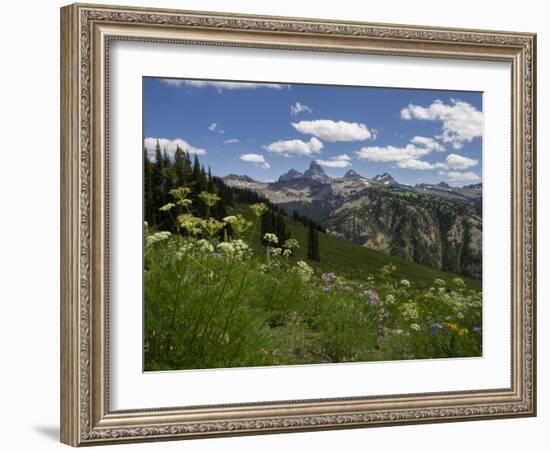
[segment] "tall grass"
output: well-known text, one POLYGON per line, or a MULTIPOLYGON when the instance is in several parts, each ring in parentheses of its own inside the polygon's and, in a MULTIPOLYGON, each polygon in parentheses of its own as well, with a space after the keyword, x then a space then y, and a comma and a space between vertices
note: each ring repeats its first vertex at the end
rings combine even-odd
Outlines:
MULTIPOLYGON (((176 222, 178 233, 147 232, 145 240, 144 302, 145 370, 165 370, 386 360, 472 356, 481 355, 481 292, 468 286, 461 278, 446 279, 434 278, 430 283, 404 279, 395 264, 386 264, 376 271, 366 269, 361 277, 359 264, 352 277, 335 272, 326 272, 324 266, 312 266, 300 259, 301 250, 296 240, 278 244, 269 236, 263 240, 272 243, 266 247, 257 244, 257 222, 266 209, 264 204, 253 205, 247 217, 237 214, 220 221, 195 217, 186 210, 186 193, 175 193, 176 203, 163 209, 176 222), (229 223, 233 232, 231 238, 223 229, 229 223)), ((204 197, 205 204, 212 206, 217 199, 204 197)))

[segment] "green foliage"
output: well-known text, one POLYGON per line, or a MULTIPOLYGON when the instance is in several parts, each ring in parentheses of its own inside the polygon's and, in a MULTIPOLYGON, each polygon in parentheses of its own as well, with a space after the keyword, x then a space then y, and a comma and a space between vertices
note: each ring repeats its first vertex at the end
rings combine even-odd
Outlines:
POLYGON ((144 283, 144 349, 146 370, 163 370, 429 358, 481 355, 481 295, 479 282, 360 247, 324 233, 318 225, 298 215, 290 217, 255 193, 231 189, 205 171, 196 157, 192 166, 187 154, 176 149, 173 162, 156 144, 157 160, 151 161, 144 152, 145 217, 150 223, 145 228, 144 283))
MULTIPOLYGON (((375 273, 363 272, 363 276, 352 279, 333 272, 324 272, 285 252, 266 251, 259 243, 254 247, 257 224, 266 210, 257 209, 258 215, 251 213, 255 224, 248 224, 242 216, 228 216, 224 222, 234 223, 236 236, 232 240, 215 233, 209 233, 207 224, 216 219, 203 219, 187 214, 185 223, 193 222, 199 231, 186 237, 165 232, 148 233, 146 237, 144 282, 145 290, 145 370, 159 370, 385 360, 466 356, 481 355, 481 292, 468 288, 463 279, 456 277, 447 281, 437 277, 428 285, 401 278, 399 268, 390 262, 375 273)), ((298 252, 294 239, 290 246, 298 252)))

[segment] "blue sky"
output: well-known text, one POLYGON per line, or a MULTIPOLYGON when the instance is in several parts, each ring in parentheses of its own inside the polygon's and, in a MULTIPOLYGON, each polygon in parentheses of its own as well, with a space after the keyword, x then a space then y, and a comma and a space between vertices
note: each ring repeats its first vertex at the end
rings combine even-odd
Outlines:
POLYGON ((211 166, 213 174, 223 176, 230 173, 245 174, 259 180, 273 181, 292 168, 303 172, 315 158, 330 176, 340 177, 350 168, 368 178, 388 171, 400 182, 406 184, 447 182, 456 186, 480 182, 482 170, 482 93, 472 92, 293 84, 268 84, 153 78, 145 77, 143 81, 143 133, 146 148, 152 149, 157 138, 170 153, 179 145, 190 153, 197 153, 205 166, 211 166))

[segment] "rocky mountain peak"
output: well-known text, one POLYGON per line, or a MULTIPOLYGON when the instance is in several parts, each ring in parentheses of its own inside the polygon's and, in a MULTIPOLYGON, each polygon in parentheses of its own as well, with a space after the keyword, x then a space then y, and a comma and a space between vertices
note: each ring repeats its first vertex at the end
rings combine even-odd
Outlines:
POLYGON ((354 170, 350 169, 344 174, 343 178, 349 178, 360 177, 360 175, 356 172, 354 170))
POLYGON ((309 179, 310 179, 326 184, 331 183, 332 179, 327 175, 321 166, 317 161, 313 160, 310 164, 309 169, 304 172, 303 177, 309 179))
POLYGON ((294 179, 303 177, 304 175, 303 173, 298 171, 294 169, 290 169, 289 171, 279 177, 278 181, 282 182, 284 181, 288 181, 294 179))
POLYGON ((380 175, 376 175, 373 179, 373 181, 381 183, 385 185, 398 185, 399 183, 388 173, 384 173, 380 175))

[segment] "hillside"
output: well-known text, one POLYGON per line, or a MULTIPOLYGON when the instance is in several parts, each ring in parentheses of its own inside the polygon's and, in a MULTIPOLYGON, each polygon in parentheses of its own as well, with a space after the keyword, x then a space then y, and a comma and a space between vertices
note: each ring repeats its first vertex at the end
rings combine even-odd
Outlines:
MULTIPOLYGON (((370 275, 379 275, 381 268, 391 263, 397 267, 396 276, 430 286, 436 278, 444 279, 448 282, 459 276, 455 273, 441 271, 430 267, 406 260, 364 247, 359 246, 329 234, 319 232, 321 263, 311 263, 325 272, 335 272, 354 279, 361 280, 370 275)), ((300 242, 300 247, 294 251, 296 258, 306 259, 307 228, 302 224, 295 221, 290 217, 285 217, 285 223, 292 236, 300 242)), ((252 215, 248 205, 241 204, 229 209, 233 213, 240 213, 252 221, 252 215)), ((462 276, 468 287, 475 289, 481 289, 481 281, 462 276)), ((251 244, 257 248, 261 247, 259 230, 256 230, 251 244)))
POLYGON ((230 175, 222 179, 226 184, 233 187, 255 191, 289 213, 296 212, 312 219, 325 228, 328 233, 354 244, 411 262, 416 262, 440 270, 457 273, 475 279, 481 279, 482 223, 481 214, 482 184, 460 187, 451 187, 445 183, 410 186, 399 184, 391 175, 386 173, 368 180, 350 169, 343 177, 334 179, 325 174, 321 166, 313 161, 308 170, 303 173, 291 170, 272 183, 259 182, 247 176, 230 175))

